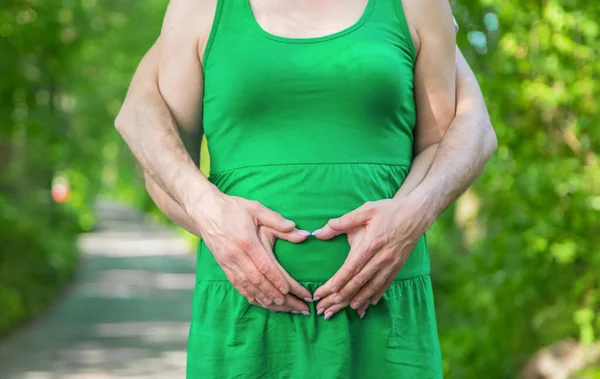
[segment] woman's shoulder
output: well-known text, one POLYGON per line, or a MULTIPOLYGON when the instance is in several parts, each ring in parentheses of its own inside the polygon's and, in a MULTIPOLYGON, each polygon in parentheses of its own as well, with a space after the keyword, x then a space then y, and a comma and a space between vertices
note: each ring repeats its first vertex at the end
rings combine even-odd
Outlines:
POLYGON ((436 33, 443 32, 454 33, 458 30, 458 26, 454 17, 448 0, 392 0, 395 1, 400 1, 404 10, 407 23, 417 50, 418 52, 423 39, 432 38, 436 33))
POLYGON ((194 28, 201 39, 209 34, 211 29, 217 7, 218 0, 170 0, 167 9, 167 14, 170 15, 172 22, 185 25, 194 25, 194 28))

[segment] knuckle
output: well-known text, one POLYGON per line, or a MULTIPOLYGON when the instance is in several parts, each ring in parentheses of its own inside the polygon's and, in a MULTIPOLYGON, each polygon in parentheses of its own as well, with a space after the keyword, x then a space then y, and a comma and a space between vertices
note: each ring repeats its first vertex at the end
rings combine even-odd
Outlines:
POLYGON ((380 280, 374 280, 371 285, 371 286, 374 291, 378 291, 382 289, 384 282, 380 280))
POLYGON ((250 275, 250 282, 255 285, 261 285, 263 281, 263 276, 260 272, 256 272, 250 275))
POLYGON ((218 262, 222 264, 223 263, 232 262, 235 256, 235 255, 232 251, 228 250, 227 250, 218 255, 218 258, 215 254, 215 258, 218 262))
POLYGON ((260 264, 259 263, 258 268, 259 272, 265 275, 268 273, 269 273, 271 267, 269 263, 265 262, 264 262, 260 264))
POLYGON ((394 259, 393 254, 387 253, 382 253, 377 259, 377 263, 382 266, 385 266, 393 263, 394 259))
POLYGON ((259 201, 255 200, 249 200, 248 202, 248 206, 250 209, 257 210, 260 206, 261 205, 259 201))
POLYGON ((241 238, 236 241, 237 246, 243 251, 249 254, 250 254, 254 253, 252 251, 253 243, 249 240, 245 238, 241 238))
POLYGON ((352 263, 348 265, 348 271, 352 276, 356 276, 359 274, 360 270, 360 268, 358 264, 356 263, 352 263))
POLYGON ((355 283, 362 287, 363 286, 365 285, 367 281, 363 275, 356 275, 354 279, 355 283))
POLYGON ((265 296, 269 299, 273 299, 277 296, 276 295, 275 291, 271 290, 266 290, 268 291, 264 291, 265 296))
POLYGON ((372 240, 370 246, 370 250, 372 251, 381 249, 385 244, 385 242, 382 238, 378 237, 372 240))
POLYGON ((242 278, 237 280, 237 285, 240 287, 245 289, 249 287, 250 286, 250 282, 246 278, 242 278))

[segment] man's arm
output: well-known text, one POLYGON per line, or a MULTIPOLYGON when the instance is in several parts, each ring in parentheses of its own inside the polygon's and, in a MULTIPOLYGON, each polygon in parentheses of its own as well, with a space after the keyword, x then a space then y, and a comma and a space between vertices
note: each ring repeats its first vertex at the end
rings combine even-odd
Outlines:
POLYGON ((150 50, 139 65, 134 75, 122 107, 115 121, 115 126, 142 167, 146 175, 163 191, 165 196, 169 196, 183 208, 195 203, 199 195, 212 190, 211 185, 201 173, 188 152, 178 133, 177 124, 171 112, 160 91, 158 83, 158 72, 159 50, 157 42, 150 50))
MULTIPOLYGON (((199 236, 199 232, 194 222, 179 204, 157 182, 160 178, 161 161, 155 162, 156 155, 146 156, 148 143, 154 143, 155 130, 162 130, 167 142, 179 138, 182 131, 178 129, 168 107, 158 89, 159 61, 159 41, 157 41, 144 56, 136 69, 126 100, 116 121, 117 129, 125 136, 136 135, 129 145, 144 168, 146 190, 158 208, 171 220, 191 233, 199 236), (152 163, 159 163, 158 172, 153 171, 152 163), (136 114, 143 115, 144 119, 139 119, 136 114), (154 172, 155 180, 149 172, 154 172), (141 122, 147 118, 149 122, 141 122)), ((174 150, 167 149, 168 154, 183 154, 183 152, 176 153, 180 146, 174 150)), ((188 154, 193 154, 193 150, 188 149, 188 154)), ((184 129, 183 134, 187 134, 184 129)))
POLYGON ((485 165, 497 149, 498 143, 481 90, 474 74, 457 46, 456 59, 456 80, 457 104, 455 117, 440 143, 428 171, 423 175, 419 175, 404 183, 397 196, 410 196, 422 199, 423 203, 427 204, 427 217, 433 222, 439 215, 467 189, 482 171, 485 165))
MULTIPOLYGON (((296 229, 294 223, 256 202, 223 194, 204 177, 186 150, 177 132, 177 124, 184 130, 194 130, 199 122, 203 83, 200 50, 211 28, 216 6, 216 0, 172 0, 169 5, 159 40, 158 59, 158 70, 151 64, 143 65, 135 75, 124 105, 115 123, 117 128, 146 172, 149 191, 164 201, 164 207, 173 210, 182 217, 182 226, 199 234, 235 288, 251 302, 257 301, 267 306, 274 304, 284 306, 284 296, 291 292, 300 298, 309 297, 310 293, 281 268, 259 238, 258 226, 271 228, 282 237, 297 242, 305 239, 306 235, 296 229)), ((306 304, 286 304, 286 309, 304 311, 306 304)))
POLYGON ((423 163, 428 169, 414 169, 410 171, 419 175, 409 176, 398 192, 396 196, 405 196, 415 191, 414 195, 426 196, 433 204, 431 217, 435 218, 465 191, 480 173, 497 148, 498 143, 493 129, 482 93, 475 76, 461 52, 457 46, 456 51, 456 112, 453 120, 434 153, 433 159, 423 163))

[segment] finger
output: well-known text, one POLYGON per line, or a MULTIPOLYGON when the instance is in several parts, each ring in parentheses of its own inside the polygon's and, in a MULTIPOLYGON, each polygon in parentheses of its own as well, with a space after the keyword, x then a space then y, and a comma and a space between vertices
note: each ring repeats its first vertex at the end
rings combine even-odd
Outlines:
POLYGON ((335 304, 330 307, 324 311, 324 319, 327 320, 329 319, 336 313, 347 306, 349 304, 345 303, 341 303, 339 304, 335 304))
MULTIPOLYGON (((268 305, 273 302, 279 305, 283 304, 284 300, 283 298, 284 294, 277 289, 267 277, 254 264, 251 259, 244 255, 240 255, 235 262, 243 272, 241 281, 245 288, 249 287, 248 282, 249 282, 258 288, 260 292, 263 296, 257 297, 268 305)), ((277 267, 273 268, 279 273, 277 267)))
POLYGON ((378 291, 372 296, 371 295, 370 303, 374 305, 378 304, 385 292, 389 287, 391 285, 397 274, 398 273, 390 275, 390 276, 382 288, 378 291))
POLYGON ((347 231, 364 225, 372 218, 374 208, 371 202, 367 202, 360 207, 340 217, 329 220, 328 224, 332 229, 337 230, 347 231))
POLYGON ((369 248, 366 242, 368 239, 364 238, 358 241, 351 248, 347 258, 340 268, 329 281, 328 285, 324 289, 318 288, 315 292, 315 296, 319 296, 324 297, 329 290, 332 293, 338 291, 346 285, 349 281, 360 273, 376 251, 375 248, 369 248))
POLYGON ((321 299, 324 299, 332 294, 333 292, 331 289, 331 279, 330 279, 322 285, 316 289, 313 295, 313 301, 317 301, 321 299))
POLYGON ((282 273, 286 278, 289 284, 290 291, 288 292, 302 299, 307 302, 311 302, 313 301, 311 292, 303 286, 289 275, 289 273, 280 266, 282 273))
POLYGON ((396 275, 392 275, 393 269, 386 268, 376 273, 373 277, 352 299, 350 303, 352 308, 357 309, 365 304, 369 304, 372 300, 376 293, 383 292, 390 286, 395 276, 396 275))
MULTIPOLYGON (((282 295, 289 293, 289 285, 285 277, 281 272, 278 264, 272 252, 270 253, 260 242, 252 245, 246 250, 246 256, 252 261, 252 266, 258 269, 258 272, 277 288, 278 292, 282 295)), ((259 276, 251 277, 258 282, 262 283, 263 281, 259 276)), ((262 287, 253 281, 254 284, 260 288, 262 287)), ((249 264, 247 269, 251 270, 252 269, 249 264)))
POLYGON ((332 238, 345 233, 344 231, 340 230, 336 230, 330 227, 328 223, 325 226, 312 232, 312 235, 321 240, 327 240, 332 239, 332 238))
POLYGON ((291 311, 295 313, 300 313, 306 315, 306 316, 310 316, 310 310, 307 304, 299 299, 292 295, 286 295, 284 305, 293 310, 291 311))
POLYGON ((289 232, 281 232, 277 230, 273 229, 269 229, 269 232, 278 238, 294 243, 298 243, 302 242, 307 239, 308 236, 310 236, 310 232, 303 230, 294 229, 293 231, 289 232))
POLYGON ((264 206, 258 202, 254 201, 255 202, 251 202, 251 210, 253 215, 255 216, 261 226, 262 225, 267 226, 275 230, 282 232, 289 232, 295 230, 295 224, 292 220, 288 220, 278 213, 271 210, 264 206))
POLYGON ((347 284, 342 287, 339 291, 332 294, 335 303, 349 303, 353 309, 357 309, 364 303, 357 303, 354 299, 355 295, 362 291, 365 286, 368 286, 377 275, 376 274, 381 270, 381 266, 372 258, 359 273, 350 279, 347 284))
POLYGON ((360 307, 357 311, 358 314, 361 319, 364 318, 367 309, 370 304, 367 302, 368 303, 360 307))
POLYGON ((284 304, 280 305, 274 304, 267 305, 257 300, 258 305, 266 309, 277 312, 283 312, 299 314, 303 314, 310 317, 310 311, 307 305, 293 296, 294 295, 286 295, 284 304))
MULTIPOLYGON (((275 256, 271 247, 273 244, 269 238, 262 230, 260 234, 263 241, 263 245, 268 254, 270 255, 273 261, 288 284, 289 286, 289 292, 304 300, 308 302, 312 302, 312 296, 309 290, 301 285, 294 279, 288 273, 281 265, 277 260, 275 256)), ((269 233, 273 233, 275 235, 284 234, 279 232, 269 229, 269 233)))
POLYGON ((319 301, 316 305, 317 315, 320 315, 325 313, 325 311, 336 304, 334 300, 334 295, 336 294, 330 294, 319 301))
POLYGON ((226 275, 229 280, 239 293, 247 299, 251 304, 256 304, 256 302, 262 302, 266 303, 270 301, 263 293, 246 278, 244 272, 238 265, 234 264, 227 265, 223 264, 222 267, 226 275))

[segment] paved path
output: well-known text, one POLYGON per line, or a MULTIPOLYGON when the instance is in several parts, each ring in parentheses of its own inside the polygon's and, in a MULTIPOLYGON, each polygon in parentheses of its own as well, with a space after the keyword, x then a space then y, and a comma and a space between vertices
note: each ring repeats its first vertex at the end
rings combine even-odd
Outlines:
POLYGON ((47 315, 22 329, 0 345, 0 379, 86 379, 109 378, 184 378, 187 336, 194 280, 194 255, 188 254, 189 246, 172 233, 144 221, 140 215, 122 206, 105 202, 98 205, 99 227, 97 231, 81 237, 80 244, 82 251, 81 267, 73 286, 47 315))

